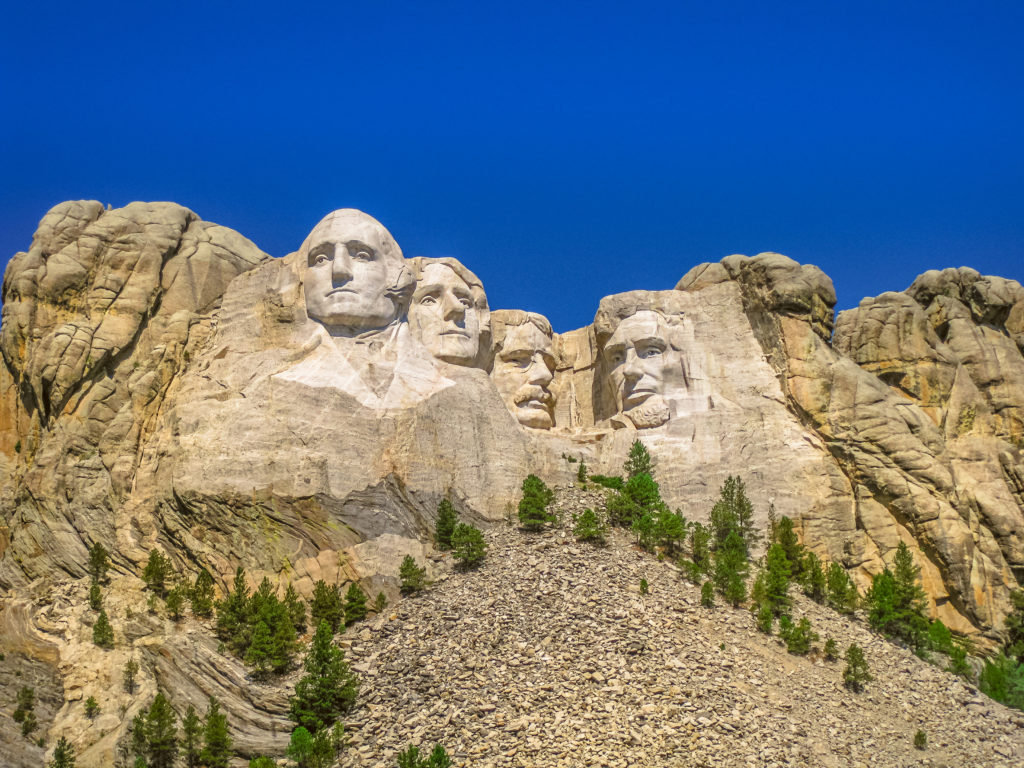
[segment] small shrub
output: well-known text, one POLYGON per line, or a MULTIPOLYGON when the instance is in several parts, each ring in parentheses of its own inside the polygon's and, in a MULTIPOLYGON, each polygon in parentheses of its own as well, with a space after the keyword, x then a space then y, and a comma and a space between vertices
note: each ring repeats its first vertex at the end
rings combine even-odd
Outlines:
POLYGON ((266 756, 256 756, 258 757, 251 758, 248 764, 248 768, 277 768, 277 764, 275 760, 266 756))
POLYGON ((701 604, 706 607, 714 607, 714 584, 710 581, 706 581, 701 588, 701 604))
POLYGON ((114 644, 114 633, 104 609, 101 609, 99 615, 93 628, 93 640, 94 644, 101 648, 108 649, 112 648, 114 644))
POLYGON ((627 479, 631 479, 641 474, 645 474, 649 476, 653 477, 653 469, 652 460, 649 452, 640 440, 635 440, 632 445, 627 459, 623 468, 627 479))
MULTIPOLYGON (((73 748, 65 737, 61 736, 58 740, 52 759, 48 764, 48 768, 74 768, 75 764, 75 756, 73 748)), ((41 748, 44 743, 37 743, 41 748)), ((42 742, 41 738, 38 742, 42 742)))
POLYGON ((170 616, 174 621, 178 621, 182 618, 184 605, 186 597, 185 591, 186 589, 183 584, 179 584, 169 591, 165 603, 166 607, 170 616))
POLYGON ((803 616, 795 626, 788 617, 780 617, 779 628, 779 636, 785 641, 788 652, 795 655, 806 655, 810 650, 812 643, 819 639, 819 635, 812 630, 809 619, 803 616))
POLYGON ((125 664, 122 672, 123 688, 125 692, 130 694, 134 693, 136 682, 136 676, 139 670, 139 664, 133 659, 129 659, 125 664))
POLYGON ((105 579, 109 566, 109 554, 105 547, 99 542, 94 542, 89 551, 89 573, 93 583, 99 583, 105 579))
POLYGON ((411 594, 422 590, 425 584, 426 574, 426 568, 417 566, 415 559, 410 555, 406 555, 402 562, 399 570, 400 588, 402 594, 411 594))
POLYGON ((616 491, 622 491, 625 486, 625 482, 621 476, 607 476, 595 474, 589 476, 589 480, 605 488, 616 491))
POLYGON ((458 517, 452 505, 447 499, 443 499, 439 504, 437 511, 437 520, 435 530, 435 540, 439 549, 446 550, 452 549, 452 536, 455 527, 458 523, 458 517))
POLYGON ((21 734, 27 738, 38 726, 37 719, 34 711, 28 711, 21 722, 21 734))
POLYGON ((967 660, 967 652, 966 648, 959 644, 954 644, 951 649, 949 655, 949 663, 946 670, 970 681, 973 677, 973 669, 967 660))
POLYGON ((89 696, 84 703, 85 714, 90 720, 95 718, 100 712, 100 708, 94 696, 89 696))
POLYGON ((838 659, 838 646, 836 640, 833 638, 827 638, 823 649, 825 661, 834 661, 838 659))
POLYGON ((869 682, 873 679, 862 650, 855 644, 851 644, 846 651, 845 658, 847 664, 843 672, 843 680, 846 687, 851 690, 858 692, 862 690, 864 683, 869 682))
POLYGON ((766 604, 762 604, 757 611, 756 622, 758 630, 771 636, 773 629, 774 614, 770 606, 766 604))
POLYGON ((410 744, 406 749, 396 755, 396 762, 397 768, 450 768, 452 762, 441 744, 436 744, 430 754, 425 756, 421 755, 419 748, 410 744))
POLYGON ((840 564, 832 562, 826 572, 826 591, 828 604, 838 612, 844 614, 852 614, 857 607, 858 597, 856 588, 851 578, 845 569, 840 564))
POLYGON ((823 603, 826 597, 827 589, 827 578, 822 566, 821 560, 812 552, 808 551, 805 555, 801 567, 803 593, 818 603, 823 603))
POLYGON ((577 481, 580 485, 581 488, 585 488, 586 484, 587 476, 587 469, 585 464, 583 460, 580 460, 579 465, 577 472, 577 481))
POLYGON ((34 688, 28 686, 24 686, 18 690, 17 701, 17 705, 12 716, 15 722, 22 723, 28 714, 34 710, 34 688))
POLYGON ((344 624, 345 618, 345 610, 339 586, 335 584, 328 585, 324 580, 318 580, 315 585, 310 606, 311 622, 314 627, 319 626, 321 621, 326 621, 332 632, 336 634, 344 624))
POLYGON ((927 736, 925 731, 918 729, 914 736, 913 743, 915 748, 919 750, 925 750, 927 747, 927 736))
POLYGON ((148 589, 161 597, 166 595, 168 588, 167 581, 172 577, 172 568, 170 560, 159 550, 153 549, 150 554, 142 575, 148 589))
POLYGON ((357 582, 353 582, 349 587, 346 593, 344 607, 345 623, 347 627, 358 621, 365 619, 367 612, 366 604, 367 602, 367 595, 361 588, 357 582))
POLYGON ((213 614, 214 598, 214 583, 211 575, 204 567, 197 575, 190 596, 193 615, 201 617, 209 617, 213 614))
POLYGON ((641 578, 639 588, 641 595, 647 595, 649 591, 649 584, 645 578, 641 578))
POLYGON ((382 592, 379 592, 374 601, 373 608, 376 613, 382 613, 387 606, 388 602, 386 595, 382 592))
POLYGON ((477 567, 485 559, 487 547, 481 531, 474 526, 461 523, 456 526, 452 537, 453 545, 453 558, 465 569, 477 567))

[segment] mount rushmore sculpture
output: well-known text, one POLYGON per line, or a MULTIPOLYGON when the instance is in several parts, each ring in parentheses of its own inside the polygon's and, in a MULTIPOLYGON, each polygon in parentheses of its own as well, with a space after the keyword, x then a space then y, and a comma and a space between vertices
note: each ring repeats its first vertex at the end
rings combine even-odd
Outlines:
POLYGON ((316 580, 364 579, 370 589, 391 588, 402 556, 423 557, 438 503, 447 497, 466 519, 495 523, 511 516, 523 478, 532 471, 552 483, 574 482, 579 459, 594 473, 617 474, 634 439, 649 446, 663 497, 691 519, 705 519, 726 476, 740 473, 762 522, 771 508, 796 520, 804 542, 826 560, 842 564, 864 587, 906 541, 920 565, 934 614, 963 632, 997 627, 1024 570, 1024 291, 1018 283, 962 269, 925 273, 906 292, 884 294, 834 318, 835 290, 821 270, 773 253, 732 257, 691 268, 672 290, 632 291, 601 298, 592 325, 558 334, 540 313, 490 308, 482 281, 456 258, 408 258, 381 223, 352 208, 327 214, 294 253, 272 259, 243 237, 170 203, 135 203, 115 211, 83 200, 59 205, 43 218, 29 251, 13 256, 5 274, 0 379, 0 510, 0 586, 10 587, 84 569, 86 547, 101 540, 124 570, 136 569, 153 546, 164 546, 186 570, 203 564, 225 583, 240 563, 256 578, 285 579, 307 592, 316 580))

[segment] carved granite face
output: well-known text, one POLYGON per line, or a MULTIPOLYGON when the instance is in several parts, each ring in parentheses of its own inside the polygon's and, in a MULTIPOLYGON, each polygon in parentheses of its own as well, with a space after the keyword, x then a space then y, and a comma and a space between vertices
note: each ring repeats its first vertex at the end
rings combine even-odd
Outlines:
POLYGON ((479 346, 481 319, 470 286, 450 267, 440 262, 425 266, 417 284, 408 313, 410 328, 413 333, 434 357, 456 365, 471 366, 476 362, 479 346))
POLYGON ((550 429, 553 425, 553 396, 548 388, 552 380, 555 363, 552 339, 532 322, 527 322, 521 325, 507 326, 502 348, 496 354, 491 375, 495 385, 510 411, 525 426, 537 429, 550 429))
POLYGON ((395 283, 403 264, 402 254, 385 228, 374 219, 360 212, 346 209, 329 214, 314 228, 306 242, 307 269, 303 278, 307 315, 334 330, 352 334, 387 326, 396 319, 399 309, 387 290, 395 283))
POLYGON ((683 378, 681 353, 673 348, 669 340, 669 330, 659 313, 648 310, 641 310, 621 321, 605 345, 604 352, 610 371, 610 377, 619 411, 630 419, 638 429, 660 426, 670 419, 671 413, 669 403, 673 395, 685 394, 685 382, 683 378))

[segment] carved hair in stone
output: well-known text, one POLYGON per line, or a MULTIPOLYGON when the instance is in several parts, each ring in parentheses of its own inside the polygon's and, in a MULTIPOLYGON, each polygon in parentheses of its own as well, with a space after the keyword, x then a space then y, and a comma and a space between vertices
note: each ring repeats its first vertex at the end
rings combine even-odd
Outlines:
POLYGON ((594 322, 598 337, 603 344, 602 354, 618 413, 627 417, 638 430, 664 425, 673 416, 672 402, 687 395, 688 384, 684 352, 685 327, 682 313, 666 311, 653 301, 648 303, 627 303, 612 307, 602 306, 594 322))
POLYGON ((491 329, 493 340, 493 359, 491 378, 511 413, 525 426, 537 429, 550 429, 554 424, 553 409, 554 399, 549 388, 554 375, 555 363, 552 328, 548 320, 539 314, 518 310, 499 310, 491 313, 491 329))
POLYGON ((400 248, 388 231, 373 217, 354 209, 339 209, 325 216, 314 228, 302 245, 298 253, 299 266, 306 268, 302 278, 307 316, 323 325, 335 336, 354 337, 389 327, 403 315, 414 287, 413 275, 407 267, 400 248))
POLYGON ((433 258, 417 257, 409 261, 416 283, 408 313, 408 320, 413 336, 436 358, 455 365, 481 367, 481 353, 487 351, 490 339, 490 314, 482 282, 455 258, 433 258))

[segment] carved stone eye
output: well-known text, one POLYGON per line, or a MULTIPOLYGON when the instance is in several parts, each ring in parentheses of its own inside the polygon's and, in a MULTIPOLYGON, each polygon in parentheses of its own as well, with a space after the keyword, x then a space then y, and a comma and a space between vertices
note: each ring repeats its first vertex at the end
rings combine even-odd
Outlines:
POLYGON ((359 260, 368 261, 373 259, 372 254, 364 250, 361 250, 356 253, 354 257, 359 260))
POLYGON ((321 265, 329 261, 328 255, 321 253, 315 257, 314 261, 314 265, 321 265))
POLYGON ((437 303, 437 298, 432 295, 428 295, 421 298, 419 302, 422 305, 426 306, 433 305, 437 303))

